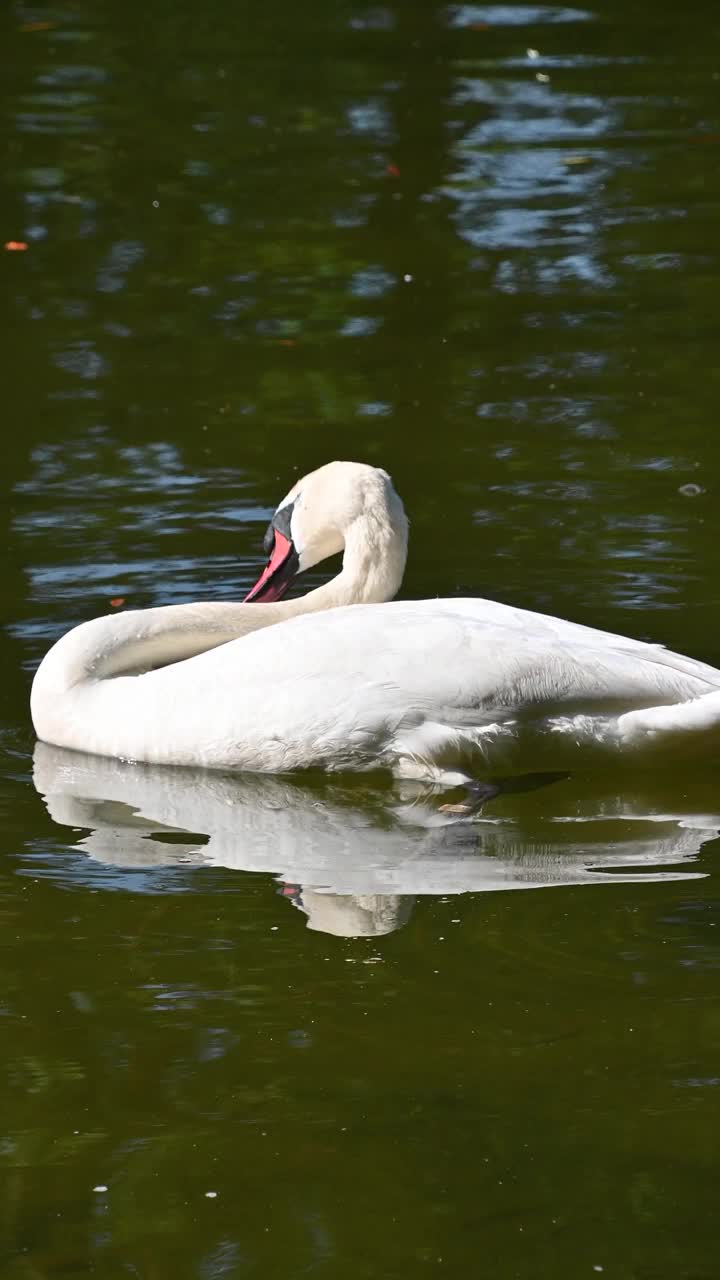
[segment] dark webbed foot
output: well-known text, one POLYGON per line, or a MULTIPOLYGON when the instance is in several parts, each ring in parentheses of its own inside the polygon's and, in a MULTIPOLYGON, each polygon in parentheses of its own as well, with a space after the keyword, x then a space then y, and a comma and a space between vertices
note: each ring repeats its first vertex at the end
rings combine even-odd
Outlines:
POLYGON ((463 789, 466 798, 457 802, 439 806, 439 812, 464 817, 482 812, 483 806, 489 801, 502 794, 518 793, 536 790, 567 778, 567 774, 554 772, 529 774, 506 778, 500 778, 485 782, 471 780, 463 789))

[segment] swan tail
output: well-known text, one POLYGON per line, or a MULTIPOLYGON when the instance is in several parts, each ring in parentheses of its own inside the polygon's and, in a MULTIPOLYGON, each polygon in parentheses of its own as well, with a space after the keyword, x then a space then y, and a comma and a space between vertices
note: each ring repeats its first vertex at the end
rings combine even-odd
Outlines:
POLYGON ((610 716, 605 714, 540 717, 537 721, 524 722, 514 717, 478 726, 457 726, 428 721, 403 729, 393 741, 393 769, 397 776, 428 781, 444 787, 473 786, 473 779, 490 771, 509 775, 572 770, 581 760, 586 764, 621 757, 628 763, 668 761, 676 757, 703 756, 720 748, 720 689, 681 702, 657 705, 610 716))
POLYGON ((655 706, 626 713, 620 716, 617 722, 617 731, 623 745, 633 746, 650 745, 655 741, 659 743, 670 738, 677 741, 680 735, 700 736, 717 732, 720 737, 720 689, 684 702, 655 706))

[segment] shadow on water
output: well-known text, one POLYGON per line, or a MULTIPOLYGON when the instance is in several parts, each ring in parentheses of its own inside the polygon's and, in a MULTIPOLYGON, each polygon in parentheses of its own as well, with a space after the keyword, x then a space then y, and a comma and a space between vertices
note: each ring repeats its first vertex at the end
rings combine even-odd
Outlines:
MULTIPOLYGON (((712 782, 647 778, 630 784, 564 779, 550 787, 500 796, 470 820, 445 811, 434 796, 376 785, 165 769, 80 755, 38 743, 34 759, 34 783, 55 823, 81 834, 72 847, 104 867, 123 868, 122 887, 156 891, 169 883, 157 879, 158 869, 199 867, 274 874, 288 900, 305 912, 309 928, 340 936, 371 936, 391 933, 407 922, 416 897, 556 886, 691 878, 703 874, 695 865, 704 844, 720 831, 720 805, 712 782)), ((47 872, 83 882, 88 875, 81 862, 50 864, 47 872)), ((115 875, 104 883, 117 886, 115 875)))

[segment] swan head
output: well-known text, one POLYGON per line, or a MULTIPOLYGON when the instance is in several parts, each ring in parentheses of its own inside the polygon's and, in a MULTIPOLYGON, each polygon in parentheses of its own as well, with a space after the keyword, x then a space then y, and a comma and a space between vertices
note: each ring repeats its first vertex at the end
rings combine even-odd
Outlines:
POLYGON ((334 461, 298 480, 276 509, 265 536, 264 546, 269 558, 264 571, 246 598, 247 603, 274 601, 284 595, 295 576, 334 555, 344 551, 343 573, 353 572, 359 583, 361 574, 369 580, 377 580, 376 595, 361 597, 387 599, 396 593, 402 579, 407 551, 407 520, 402 503, 386 471, 366 464, 334 461))

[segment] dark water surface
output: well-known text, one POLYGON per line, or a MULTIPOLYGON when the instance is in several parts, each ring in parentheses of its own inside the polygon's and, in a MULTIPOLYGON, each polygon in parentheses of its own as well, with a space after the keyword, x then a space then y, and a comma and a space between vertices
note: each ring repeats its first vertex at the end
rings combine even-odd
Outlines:
POLYGON ((442 5, 429 2, 261 4, 63 0, 7 7, 2 14, 4 163, 0 240, 28 246, 1 251, 4 512, 2 746, 0 1268, 8 1280, 84 1277, 409 1279, 418 1275, 709 1280, 718 1276, 717 1184, 720 1081, 719 768, 666 777, 577 779, 489 804, 480 823, 441 822, 382 780, 209 778, 36 752, 27 709, 29 678, 44 650, 67 627, 113 606, 241 597, 256 576, 267 515, 298 474, 339 455, 390 469, 413 520, 406 595, 483 594, 663 642, 720 665, 717 406, 720 381, 720 12, 716 4, 442 5))

